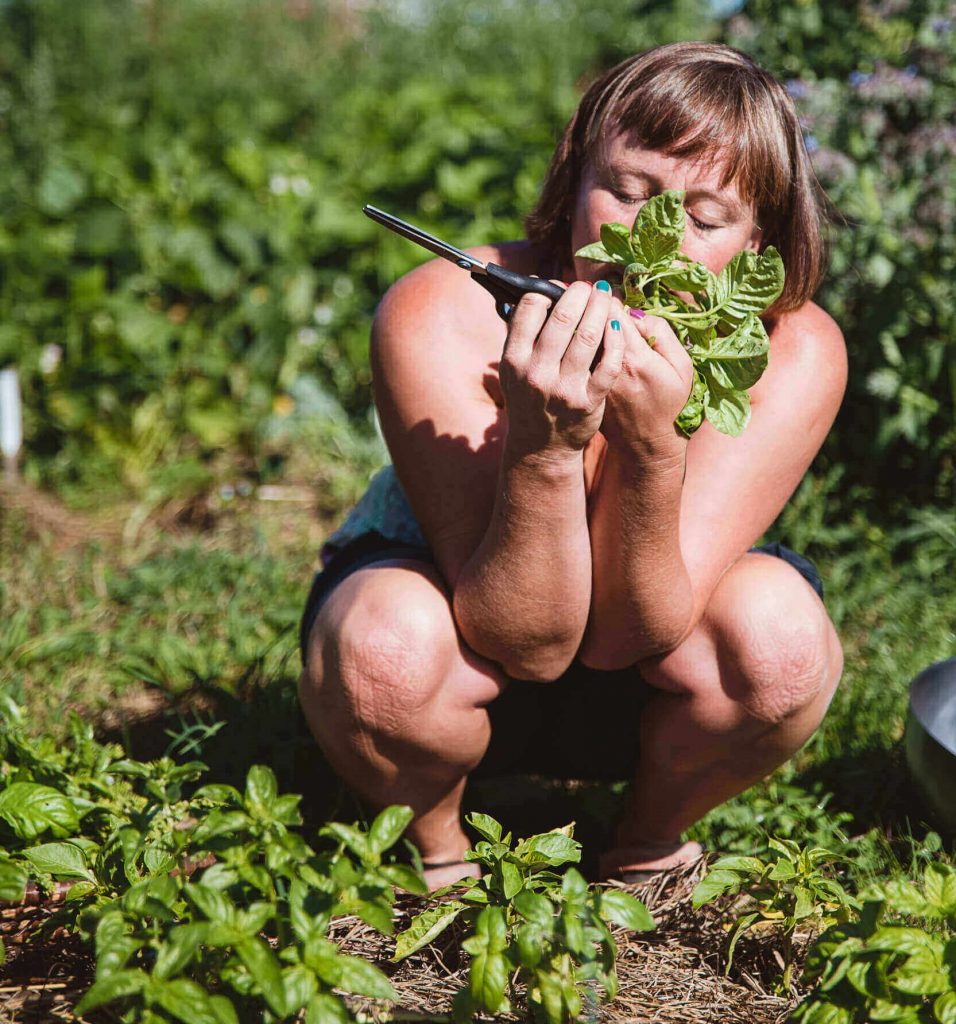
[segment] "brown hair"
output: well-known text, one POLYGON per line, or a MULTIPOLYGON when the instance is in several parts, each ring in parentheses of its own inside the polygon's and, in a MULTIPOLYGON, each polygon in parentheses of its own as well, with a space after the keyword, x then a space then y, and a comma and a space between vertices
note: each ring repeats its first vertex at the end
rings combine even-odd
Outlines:
POLYGON ((609 138, 622 132, 642 146, 678 157, 712 154, 724 164, 723 186, 734 182, 742 199, 753 204, 762 233, 761 248, 772 244, 781 252, 787 274, 783 292, 767 315, 772 316, 795 309, 811 298, 825 273, 825 248, 822 229, 828 212, 827 199, 812 170, 794 104, 781 84, 743 52, 723 45, 687 42, 660 46, 625 60, 596 80, 585 93, 552 158, 537 206, 524 220, 528 238, 565 259, 571 255, 570 215, 585 165, 609 138))

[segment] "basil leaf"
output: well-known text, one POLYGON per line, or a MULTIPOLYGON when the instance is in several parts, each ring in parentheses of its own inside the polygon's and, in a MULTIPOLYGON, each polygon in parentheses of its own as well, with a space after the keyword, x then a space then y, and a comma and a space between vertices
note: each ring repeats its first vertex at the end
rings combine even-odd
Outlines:
POLYGON ((599 911, 603 917, 617 924, 634 931, 650 931, 656 927, 656 922, 644 904, 636 898, 618 889, 607 889, 600 892, 599 911))
POLYGON ((423 912, 413 919, 408 929, 398 935, 396 943, 396 952, 392 958, 393 962, 398 962, 429 943, 445 930, 466 907, 463 903, 452 901, 423 912))
POLYGON ((285 992, 279 963, 268 944, 260 938, 246 938, 236 944, 236 952, 253 977, 270 1009, 280 1017, 285 1016, 285 992))
POLYGON ((95 877, 89 867, 86 856, 81 849, 70 843, 49 843, 22 850, 23 855, 38 871, 52 876, 57 879, 66 880, 74 879, 95 881, 95 877))
POLYGON ((79 830, 79 820, 74 806, 67 796, 50 787, 31 782, 14 782, 0 793, 0 817, 9 824, 19 839, 29 842, 35 840, 46 831, 58 838, 63 838, 79 830))
POLYGON ((719 309, 723 318, 735 325, 741 323, 750 315, 758 315, 766 310, 780 295, 784 284, 784 269, 782 260, 777 250, 770 245, 760 256, 750 250, 736 254, 716 278, 714 289, 714 309, 719 309))
POLYGON ((368 843, 372 852, 379 855, 395 844, 412 820, 414 813, 410 807, 397 805, 385 808, 374 820, 369 830, 368 837, 368 843))
POLYGON ((602 225, 600 232, 601 241, 606 251, 612 258, 614 262, 626 264, 633 262, 634 258, 631 248, 630 237, 630 231, 625 225, 617 223, 610 223, 602 225))

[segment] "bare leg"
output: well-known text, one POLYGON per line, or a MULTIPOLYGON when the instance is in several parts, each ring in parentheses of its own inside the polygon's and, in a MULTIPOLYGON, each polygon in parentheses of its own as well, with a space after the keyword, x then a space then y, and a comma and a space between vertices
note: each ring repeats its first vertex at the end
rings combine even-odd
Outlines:
MULTIPOLYGON (((458 861, 469 845, 460 822, 460 805, 467 774, 479 763, 489 743, 490 729, 486 707, 506 685, 501 671, 469 650, 459 638, 443 583, 432 566, 415 561, 393 561, 358 571, 338 585, 323 606, 311 633, 306 667, 300 679, 299 694, 306 719, 331 764, 348 784, 375 808, 397 803, 410 805, 416 816, 407 834, 427 862, 458 861)), ((454 866, 429 872, 429 882, 435 887, 465 873, 454 866)))
POLYGON ((820 600, 795 570, 773 557, 751 553, 740 560, 720 581, 699 626, 678 650, 640 665, 642 676, 659 691, 648 703, 642 717, 638 770, 616 837, 617 846, 603 857, 600 870, 607 875, 630 868, 667 867, 699 856, 697 844, 680 844, 680 834, 714 807, 751 786, 789 758, 807 741, 821 721, 843 670, 840 643, 820 600))

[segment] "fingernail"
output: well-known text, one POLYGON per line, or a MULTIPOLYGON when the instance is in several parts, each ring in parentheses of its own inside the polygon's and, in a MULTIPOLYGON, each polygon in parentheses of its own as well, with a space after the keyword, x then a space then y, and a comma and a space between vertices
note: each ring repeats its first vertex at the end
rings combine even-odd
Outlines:
POLYGON ((606 292, 611 292, 611 285, 607 281, 603 280, 599 280, 596 284, 596 288, 601 291, 606 292))
POLYGON ((610 324, 611 330, 617 332, 621 331, 621 323, 617 320, 612 320, 610 324))
POLYGON ((645 318, 646 314, 642 309, 636 308, 629 309, 629 313, 633 318, 637 319, 641 319, 645 318))

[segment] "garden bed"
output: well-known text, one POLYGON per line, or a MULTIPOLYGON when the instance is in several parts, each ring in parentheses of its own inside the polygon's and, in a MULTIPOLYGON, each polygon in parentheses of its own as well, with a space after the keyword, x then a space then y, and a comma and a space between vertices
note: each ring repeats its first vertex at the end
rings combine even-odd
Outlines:
MULTIPOLYGON (((640 935, 617 928, 619 993, 614 1002, 585 1011, 581 1019, 606 1024, 652 1021, 656 1024, 783 1024, 793 1007, 793 1002, 769 993, 769 978, 780 969, 773 955, 773 937, 740 943, 733 979, 722 976, 720 956, 724 935, 717 913, 709 909, 691 910, 691 892, 700 875, 700 868, 689 873, 665 875, 641 887, 625 887, 644 901, 659 924, 656 932, 640 935)), ((30 1024, 52 1021, 110 1021, 119 1017, 105 1009, 78 1019, 71 1010, 93 982, 93 959, 78 939, 63 934, 27 939, 53 910, 50 904, 34 903, 2 911, 2 928, 8 951, 0 993, 0 1023, 30 1024)), ((337 919, 330 935, 345 953, 369 959, 387 973, 402 1001, 396 1006, 350 996, 349 1004, 358 1021, 441 1021, 449 1011, 454 994, 466 983, 467 958, 460 953, 460 936, 452 926, 437 942, 396 965, 390 962, 395 943, 354 917, 337 919)), ((418 909, 421 901, 409 897, 396 904, 399 930, 418 909)), ((526 1018, 509 1015, 496 1018, 502 1021, 519 1021, 526 1018)))

